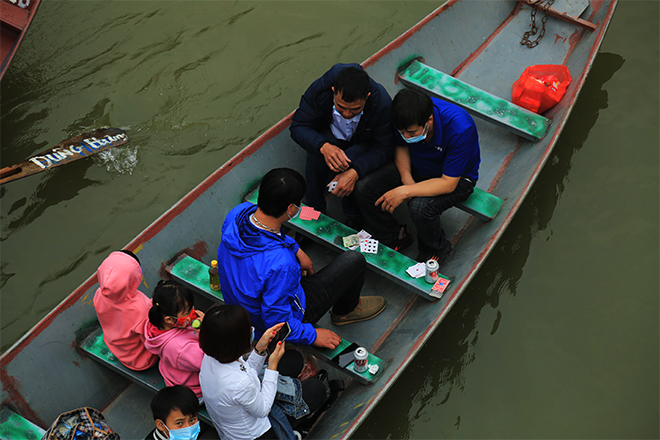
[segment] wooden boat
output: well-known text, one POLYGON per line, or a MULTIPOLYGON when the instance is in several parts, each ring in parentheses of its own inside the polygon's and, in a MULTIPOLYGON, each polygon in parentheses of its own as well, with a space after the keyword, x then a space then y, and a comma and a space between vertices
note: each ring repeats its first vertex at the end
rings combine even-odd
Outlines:
MULTIPOLYGON (((450 0, 362 64, 371 76, 385 87, 392 96, 405 85, 424 88, 460 102, 464 83, 469 95, 463 105, 477 104, 481 113, 476 120, 483 152, 478 188, 503 203, 484 220, 456 208, 443 214, 443 223, 456 248, 453 258, 439 269, 452 283, 441 298, 430 296, 430 285, 402 274, 412 260, 384 248, 368 258, 374 271, 369 273, 363 294, 383 294, 388 300, 388 308, 375 320, 334 328, 326 318, 318 324, 332 328, 344 338, 367 348, 381 368, 375 375, 350 381, 333 406, 317 421, 309 438, 348 438, 382 398, 451 309, 503 234, 548 158, 568 118, 598 50, 616 6, 616 1, 594 1, 570 16, 557 0, 546 24, 547 34, 533 50, 520 44, 521 35, 530 28, 530 8, 515 0, 491 1, 450 0), (511 96, 511 85, 527 66, 538 64, 565 64, 574 78, 561 102, 539 118, 522 113, 505 101, 511 96)), ((2 402, 27 419, 44 428, 63 411, 85 405, 101 409, 118 410, 137 394, 132 380, 94 359, 82 342, 97 325, 92 299, 97 286, 95 273, 1 357, 2 402)), ((305 152, 291 140, 288 129, 291 119, 290 114, 237 154, 125 246, 137 253, 143 265, 144 290, 149 292, 161 277, 192 278, 193 274, 174 274, 182 261, 202 262, 202 270, 214 257, 220 240, 219 227, 228 211, 243 200, 270 168, 286 166, 303 171, 305 152), (181 260, 185 252, 191 260, 181 260)), ((318 268, 334 256, 334 238, 351 230, 329 218, 322 218, 316 227, 300 221, 292 227, 312 233, 315 242, 307 249, 318 268)), ((115 430, 130 437, 139 435, 127 418, 115 430)), ((327 366, 332 377, 357 378, 355 374, 327 366)), ((159 386, 157 379, 143 379, 141 383, 146 389, 159 386)), ((211 301, 200 295, 200 306, 211 301)), ((144 431, 146 421, 134 424, 144 431)), ((321 352, 318 359, 333 356, 321 352)))
POLYGON ((41 0, 0 0, 0 63, 0 80, 2 79, 21 43, 34 17, 41 0))

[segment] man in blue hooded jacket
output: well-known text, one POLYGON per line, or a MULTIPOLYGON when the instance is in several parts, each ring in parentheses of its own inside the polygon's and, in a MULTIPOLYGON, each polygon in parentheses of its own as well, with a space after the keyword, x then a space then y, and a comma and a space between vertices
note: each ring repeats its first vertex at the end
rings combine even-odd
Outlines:
POLYGON ((379 168, 392 159, 394 143, 390 122, 391 99, 384 87, 369 77, 359 64, 336 64, 320 78, 313 82, 301 98, 300 104, 293 116, 290 128, 292 139, 307 151, 305 176, 308 186, 305 203, 322 212, 326 212, 325 196, 329 173, 334 173, 332 180, 338 182, 333 194, 342 198, 343 209, 347 225, 359 230, 361 214, 352 195, 356 182, 379 168))
POLYGON ((262 181, 257 205, 247 202, 239 205, 230 211, 222 227, 222 238, 218 253, 220 284, 226 303, 242 305, 248 312, 252 323, 259 334, 277 323, 287 322, 292 330, 287 340, 298 344, 313 345, 325 348, 336 348, 342 339, 331 330, 313 327, 315 323, 331 308, 331 321, 337 326, 369 319, 379 314, 386 306, 385 300, 379 296, 360 297, 366 265, 363 255, 353 251, 344 252, 316 274, 312 261, 293 239, 282 232, 282 224, 297 215, 306 187, 303 177, 296 171, 285 168, 271 170, 262 181))

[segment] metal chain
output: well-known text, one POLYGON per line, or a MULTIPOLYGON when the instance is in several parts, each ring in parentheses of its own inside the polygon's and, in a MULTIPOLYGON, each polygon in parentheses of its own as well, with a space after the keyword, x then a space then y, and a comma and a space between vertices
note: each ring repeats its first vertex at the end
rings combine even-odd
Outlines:
POLYGON ((527 0, 527 3, 532 7, 531 16, 531 30, 524 33, 523 37, 520 43, 521 45, 525 45, 530 48, 536 47, 545 34, 545 27, 548 17, 548 10, 555 0, 527 0), (536 5, 541 5, 544 10, 544 14, 542 18, 542 26, 538 36, 534 41, 530 40, 530 36, 536 35, 538 28, 536 25, 535 19, 537 8, 533 7, 536 5))

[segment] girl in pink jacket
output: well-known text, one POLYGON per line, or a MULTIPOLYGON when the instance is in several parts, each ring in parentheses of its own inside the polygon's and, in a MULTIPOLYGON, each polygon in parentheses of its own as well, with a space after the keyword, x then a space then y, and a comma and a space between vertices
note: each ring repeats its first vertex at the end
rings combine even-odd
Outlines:
POLYGON ((100 323, 103 330, 104 341, 110 350, 123 365, 134 370, 144 370, 154 365, 159 358, 145 349, 144 326, 147 321, 147 315, 152 303, 146 295, 137 289, 142 280, 142 271, 137 257, 131 251, 115 251, 110 254, 97 269, 97 276, 99 287, 95 294, 93 302, 100 323))
POLYGON ((151 308, 148 315, 148 321, 144 324, 145 347, 152 353, 160 356, 159 370, 163 377, 167 386, 182 385, 189 387, 200 399, 202 395, 199 379, 199 374, 204 354, 199 345, 198 334, 191 326, 194 319, 203 320, 204 314, 193 307, 194 299, 191 291, 175 282, 161 280, 155 288, 151 308))

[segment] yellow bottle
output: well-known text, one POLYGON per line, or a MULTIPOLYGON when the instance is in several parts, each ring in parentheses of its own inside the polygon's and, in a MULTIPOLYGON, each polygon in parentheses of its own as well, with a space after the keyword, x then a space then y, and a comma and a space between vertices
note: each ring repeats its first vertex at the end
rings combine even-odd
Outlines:
POLYGON ((220 284, 218 272, 218 265, 217 260, 212 260, 211 264, 211 268, 209 269, 210 281, 210 287, 212 290, 219 291, 220 289, 220 284))

